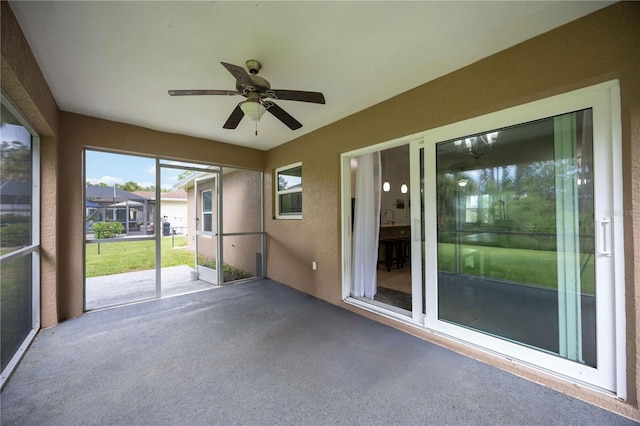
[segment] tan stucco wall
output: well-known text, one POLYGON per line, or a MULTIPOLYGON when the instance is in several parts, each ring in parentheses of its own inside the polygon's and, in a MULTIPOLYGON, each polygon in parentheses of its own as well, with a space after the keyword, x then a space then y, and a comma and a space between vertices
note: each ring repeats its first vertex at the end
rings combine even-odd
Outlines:
POLYGON ((57 199, 58 143, 58 108, 32 53, 7 2, 2 1, 0 5, 1 23, 0 33, 1 57, 0 84, 2 91, 41 137, 41 213, 40 217, 41 223, 41 326, 46 327, 56 324, 58 320, 57 303, 57 238, 58 219, 56 197, 57 199))
POLYGON ((603 406, 640 419, 636 406, 638 383, 637 369, 638 315, 639 259, 634 255, 640 247, 640 165, 640 53, 640 3, 619 3, 447 75, 267 152, 265 185, 268 276, 273 279, 466 354, 603 406), (421 330, 366 313, 341 302, 340 154, 360 148, 584 87, 617 78, 621 83, 624 196, 624 214, 626 274, 628 403, 622 403, 612 398, 556 379, 421 330), (273 220, 273 169, 297 161, 303 161, 303 220, 273 220), (318 260, 318 272, 311 269, 311 260, 318 260))

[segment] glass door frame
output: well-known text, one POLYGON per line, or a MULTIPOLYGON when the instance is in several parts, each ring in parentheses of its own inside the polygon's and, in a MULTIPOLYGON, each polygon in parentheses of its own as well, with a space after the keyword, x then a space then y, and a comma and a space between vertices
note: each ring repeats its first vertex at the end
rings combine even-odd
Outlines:
POLYGON ((426 250, 425 265, 427 290, 425 327, 531 365, 535 365, 548 371, 616 394, 623 399, 626 395, 626 380, 624 294, 624 268, 622 218, 614 212, 622 212, 622 179, 620 167, 621 147, 619 106, 620 102, 618 82, 610 82, 549 98, 435 129, 424 134, 425 142, 425 247, 437 248, 436 173, 436 144, 490 129, 503 128, 588 108, 593 108, 593 113, 595 220, 602 224, 596 231, 596 244, 602 246, 606 243, 608 251, 596 251, 596 291, 597 351, 598 367, 594 368, 528 347, 447 322, 438 319, 438 277, 437 250, 426 250))
POLYGON ((211 171, 209 176, 196 179, 194 181, 195 215, 195 264, 199 279, 203 280, 202 275, 203 272, 206 277, 204 280, 210 282, 215 285, 222 285, 224 278, 224 269, 222 263, 222 242, 221 238, 222 222, 222 201, 221 172, 217 171, 211 171), (206 181, 213 181, 212 190, 212 202, 215 201, 215 210, 213 207, 211 214, 215 216, 215 222, 212 217, 212 231, 202 230, 200 226, 202 220, 202 204, 201 191, 199 186, 206 181), (215 270, 210 272, 210 268, 198 265, 198 259, 200 247, 200 237, 209 237, 213 238, 216 252, 215 257, 216 266, 215 270))
POLYGON ((409 194, 410 206, 421 207, 420 154, 424 143, 422 137, 410 136, 341 154, 342 210, 342 283, 343 281, 342 296, 344 300, 361 308, 385 315, 401 321, 416 325, 424 324, 423 302, 422 251, 422 233, 420 208, 411 209, 410 223, 411 233, 411 281, 412 309, 409 316, 390 306, 386 309, 379 307, 379 302, 372 303, 368 299, 351 297, 352 279, 352 241, 351 180, 351 160, 361 155, 373 153, 408 145, 410 170, 409 179, 409 194))
POLYGON ((624 237, 623 230, 621 121, 619 81, 614 80, 518 106, 345 153, 341 155, 342 298, 346 303, 371 312, 480 348, 496 355, 611 394, 626 400, 626 335, 624 257, 624 237), (437 319, 438 311, 436 176, 436 144, 489 130, 512 126, 588 108, 593 110, 595 221, 599 225, 596 234, 597 253, 596 274, 597 355, 598 367, 593 368, 535 349, 494 337, 437 319), (411 201, 424 204, 424 220, 412 210, 412 290, 416 290, 413 300, 411 318, 407 316, 351 296, 352 280, 352 258, 351 159, 359 155, 396 147, 411 142, 411 201), (422 149, 424 153, 424 185, 420 181, 418 154, 422 149), (419 224, 424 224, 424 260, 420 254, 422 249, 418 236, 422 237, 419 224), (422 314, 421 301, 417 297, 424 297, 425 314, 422 314), (424 295, 417 296, 421 290, 424 282, 424 295), (424 278, 417 272, 425 269, 424 278))
POLYGON ((9 253, 0 257, 0 267, 14 260, 30 256, 31 262, 31 329, 0 375, 0 390, 4 387, 11 374, 19 363, 22 357, 40 329, 40 304, 41 298, 40 287, 40 216, 41 212, 40 203, 40 166, 41 162, 40 143, 40 137, 20 112, 2 93, 0 99, 2 106, 8 110, 30 134, 31 140, 31 244, 9 253))

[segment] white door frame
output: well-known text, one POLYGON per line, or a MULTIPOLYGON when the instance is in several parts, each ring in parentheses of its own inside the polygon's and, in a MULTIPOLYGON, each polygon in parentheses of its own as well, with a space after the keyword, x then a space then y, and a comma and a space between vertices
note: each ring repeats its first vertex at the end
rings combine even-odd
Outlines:
POLYGON ((222 208, 221 204, 222 198, 220 183, 220 174, 217 172, 213 172, 208 176, 199 178, 194 181, 195 215, 195 267, 199 279, 220 286, 223 282, 223 268, 221 267, 222 251, 220 232, 222 225, 222 220, 221 216, 222 208), (205 231, 201 229, 202 218, 201 193, 199 186, 208 181, 213 181, 212 190, 212 202, 215 201, 215 213, 212 208, 212 215, 215 214, 216 220, 212 222, 212 231, 205 231), (201 239, 212 239, 216 249, 215 259, 217 264, 215 269, 199 265, 198 262, 199 244, 201 239))

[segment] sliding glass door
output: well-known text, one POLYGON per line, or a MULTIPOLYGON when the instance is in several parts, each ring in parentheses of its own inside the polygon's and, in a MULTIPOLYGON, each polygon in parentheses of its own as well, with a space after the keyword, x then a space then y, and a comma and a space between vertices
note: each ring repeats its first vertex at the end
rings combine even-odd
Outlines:
POLYGON ((423 243, 422 219, 424 211, 420 202, 423 189, 422 169, 423 147, 421 138, 393 144, 377 149, 354 153, 343 157, 345 189, 344 204, 351 207, 346 218, 348 243, 344 248, 346 261, 345 268, 350 271, 345 279, 349 281, 348 295, 366 304, 387 310, 400 317, 422 322, 424 315, 424 286, 422 261, 423 243))
POLYGON ((436 147, 437 191, 438 319, 531 347, 591 366, 597 366, 596 337, 594 233, 592 119, 592 111, 587 109, 492 132, 439 143, 436 147), (495 149, 478 158, 471 156, 466 146, 469 140, 477 144, 494 145, 495 149))
POLYGON ((617 81, 442 127, 406 138, 343 155, 343 296, 348 302, 454 338, 624 397, 625 393, 625 349, 623 240, 621 206, 620 146, 617 81), (409 264, 402 294, 389 292, 390 284, 409 264))
POLYGON ((499 114, 444 128, 426 137, 425 185, 426 239, 427 253, 425 259, 428 294, 425 326, 508 356, 610 391, 622 391, 625 382, 618 373, 621 358, 616 296, 620 297, 623 271, 615 266, 621 259, 622 222, 614 217, 616 195, 620 190, 613 167, 616 149, 612 134, 611 90, 606 86, 599 91, 589 90, 581 94, 553 99, 499 114))

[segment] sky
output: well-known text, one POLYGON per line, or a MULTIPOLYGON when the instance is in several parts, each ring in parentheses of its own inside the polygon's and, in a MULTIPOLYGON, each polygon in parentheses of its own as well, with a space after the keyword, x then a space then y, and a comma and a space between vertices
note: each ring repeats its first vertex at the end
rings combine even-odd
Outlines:
MULTIPOLYGON (((92 184, 106 183, 109 187, 115 184, 123 184, 130 181, 136 182, 143 187, 155 186, 155 168, 156 160, 152 158, 128 155, 92 151, 86 150, 86 181, 92 184)), ((166 189, 171 190, 178 181, 178 176, 183 170, 163 168, 161 175, 161 189, 166 189)), ((165 163, 171 163, 167 161, 162 161, 165 163)))

